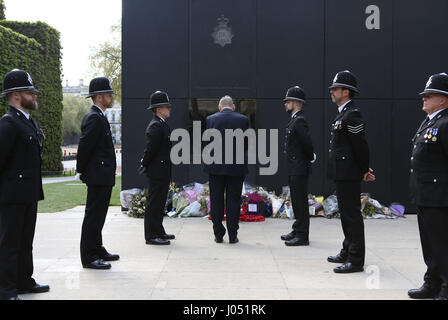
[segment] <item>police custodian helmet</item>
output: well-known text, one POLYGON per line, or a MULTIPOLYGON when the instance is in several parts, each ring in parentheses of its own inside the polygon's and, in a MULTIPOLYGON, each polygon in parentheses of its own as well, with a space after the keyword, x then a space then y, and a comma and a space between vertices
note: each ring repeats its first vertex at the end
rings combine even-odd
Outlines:
POLYGON ((442 94, 440 95, 448 96, 448 74, 446 73, 438 73, 440 74, 435 74, 431 76, 430 77, 426 84, 424 91, 420 93, 420 96, 422 96, 429 93, 442 94))
POLYGON ((336 88, 346 88, 351 90, 356 93, 359 93, 357 86, 357 80, 355 75, 351 72, 347 70, 339 72, 338 72, 335 77, 332 84, 329 88, 329 89, 336 88))
POLYGON ((285 99, 282 101, 286 101, 285 102, 289 100, 300 101, 298 102, 306 103, 306 98, 305 93, 302 88, 298 87, 300 86, 295 86, 293 87, 288 89, 285 99))
POLYGON ((153 93, 152 93, 150 97, 150 106, 146 109, 151 110, 158 107, 166 106, 171 107, 167 93, 166 93, 162 91, 157 91, 153 93))
POLYGON ((92 79, 89 85, 89 94, 85 97, 88 98, 96 95, 105 94, 115 94, 115 93, 112 89, 111 84, 108 78, 104 77, 99 77, 92 79))
POLYGON ((13 92, 22 91, 31 91, 36 93, 39 92, 34 86, 33 81, 31 77, 28 72, 21 70, 17 69, 13 69, 13 70, 7 73, 4 78, 3 83, 3 91, 1 94, 1 98, 13 92))

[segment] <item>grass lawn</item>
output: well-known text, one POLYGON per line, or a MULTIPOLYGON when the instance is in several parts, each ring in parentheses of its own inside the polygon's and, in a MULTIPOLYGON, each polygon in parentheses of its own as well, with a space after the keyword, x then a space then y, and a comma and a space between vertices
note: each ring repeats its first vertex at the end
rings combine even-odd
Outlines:
MULTIPOLYGON (((68 182, 48 184, 43 185, 45 200, 38 202, 38 213, 51 213, 63 211, 81 205, 85 205, 87 193, 87 186, 80 181, 72 181, 68 182)), ((121 190, 121 176, 117 176, 115 185, 113 189, 110 204, 112 206, 121 206, 119 195, 121 190)))

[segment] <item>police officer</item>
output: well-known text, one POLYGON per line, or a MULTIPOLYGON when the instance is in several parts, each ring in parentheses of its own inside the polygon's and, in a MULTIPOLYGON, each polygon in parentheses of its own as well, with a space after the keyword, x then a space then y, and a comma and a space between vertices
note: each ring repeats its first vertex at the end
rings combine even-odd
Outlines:
POLYGON ((291 198, 295 219, 291 232, 281 236, 287 246, 298 246, 309 245, 309 222, 308 189, 308 177, 311 171, 311 163, 315 161, 316 157, 313 151, 313 144, 309 132, 309 128, 302 109, 306 101, 305 93, 298 85, 289 89, 284 100, 286 111, 291 115, 291 119, 288 124, 286 129, 285 144, 285 152, 287 160, 288 181, 290 189, 291 198))
POLYGON ((82 228, 80 248, 82 264, 84 268, 99 269, 110 269, 111 265, 105 261, 114 261, 119 259, 119 255, 110 253, 103 247, 102 232, 109 206, 112 189, 115 183, 116 160, 110 125, 105 114, 106 110, 112 107, 114 99, 110 81, 103 76, 90 80, 88 97, 92 98, 94 104, 91 109, 83 118, 81 128, 81 135, 78 147, 77 158, 77 172, 81 173, 80 179, 87 185, 87 197, 85 213, 82 228))
POLYGON ((0 119, 0 144, 1 148, 0 157, 0 299, 19 300, 18 293, 40 293, 49 291, 49 285, 38 285, 32 277, 33 271, 33 257, 32 252, 37 214, 37 202, 44 199, 42 185, 41 168, 42 160, 41 156, 44 134, 30 115, 30 111, 38 109, 36 90, 30 75, 24 71, 15 69, 4 76, 2 97, 7 97, 10 107, 6 114, 0 119))
POLYGON ((430 77, 422 94, 423 110, 428 115, 417 131, 413 139, 413 145, 411 161, 410 188, 412 201, 417 207, 419 229, 423 255, 427 270, 424 276, 424 283, 421 288, 409 290, 409 297, 417 299, 434 298, 442 300, 448 300, 448 200, 447 196, 448 192, 448 73, 439 73, 430 77))
POLYGON ((359 109, 354 105, 353 98, 358 92, 356 76, 347 70, 336 74, 333 84, 329 87, 332 101, 337 105, 339 111, 331 126, 331 135, 328 168, 328 175, 335 183, 339 209, 344 236, 343 247, 339 254, 327 258, 328 262, 343 264, 334 269, 334 273, 350 273, 363 271, 365 255, 365 243, 363 217, 361 213, 360 194, 361 180, 368 181, 376 180, 369 166, 369 150, 365 135, 366 126, 359 109))
POLYGON ((163 224, 163 219, 171 175, 171 164, 170 155, 171 145, 170 136, 171 130, 165 120, 170 116, 171 106, 167 93, 161 91, 157 91, 150 95, 150 105, 148 109, 153 111, 154 115, 146 130, 147 145, 140 165, 145 169, 149 184, 144 220, 144 232, 146 244, 157 245, 170 245, 170 240, 175 239, 174 235, 166 233, 163 224))

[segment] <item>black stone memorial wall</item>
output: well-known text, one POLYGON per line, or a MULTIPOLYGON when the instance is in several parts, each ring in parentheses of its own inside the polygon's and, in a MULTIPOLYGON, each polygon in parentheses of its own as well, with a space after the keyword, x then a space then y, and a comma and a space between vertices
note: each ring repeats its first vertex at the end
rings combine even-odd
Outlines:
MULTIPOLYGON (((167 120, 172 128, 188 128, 191 123, 189 105, 192 99, 217 99, 227 94, 237 99, 253 99, 257 102, 254 128, 279 129, 279 172, 272 176, 260 176, 252 171, 248 179, 252 182, 278 192, 287 184, 283 153, 284 129, 290 117, 285 112, 282 100, 289 86, 300 85, 306 92, 308 102, 305 109, 318 159, 314 165, 310 183, 310 193, 328 195, 335 190, 326 176, 330 124, 338 109, 330 100, 328 89, 336 72, 347 69, 357 74, 360 93, 355 100, 367 123, 367 133, 371 154, 371 165, 377 177, 376 183, 363 184, 362 190, 387 205, 395 201, 406 205, 408 212, 415 209, 409 204, 408 186, 411 139, 421 120, 425 117, 418 94, 431 74, 447 71, 448 42, 444 33, 448 28, 448 0, 237 0, 123 0, 123 111, 122 115, 123 161, 123 189, 145 186, 146 180, 136 173, 145 144, 145 129, 153 114, 146 109, 149 104, 149 95, 156 90, 167 91, 173 103, 172 116, 167 120), (221 23, 230 28, 233 35, 229 44, 216 43, 212 35, 221 23)), ((173 167, 173 180, 180 184, 197 181, 199 168, 186 165, 173 167)))

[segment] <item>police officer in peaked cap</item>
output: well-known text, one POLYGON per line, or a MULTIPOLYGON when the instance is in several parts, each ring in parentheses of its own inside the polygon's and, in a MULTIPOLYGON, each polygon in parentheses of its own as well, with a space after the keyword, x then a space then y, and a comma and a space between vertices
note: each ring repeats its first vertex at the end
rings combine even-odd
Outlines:
POLYGON ((347 70, 337 73, 330 88, 329 86, 332 102, 338 106, 338 113, 332 123, 328 167, 328 176, 335 182, 338 203, 342 226, 345 238, 343 242, 343 246, 339 254, 327 258, 327 262, 338 263, 342 265, 334 269, 334 273, 343 273, 362 272, 365 258, 365 242, 363 218, 361 213, 360 192, 361 181, 371 181, 376 180, 369 166, 369 150, 365 135, 366 125, 360 111, 352 100, 358 92, 357 80, 354 74, 347 70))
POLYGON ((144 219, 144 232, 146 244, 155 245, 169 245, 171 240, 175 239, 175 235, 167 234, 163 226, 163 219, 171 175, 171 167, 170 152, 172 144, 170 140, 171 129, 165 120, 170 116, 171 106, 167 93, 160 91, 156 91, 150 95, 150 106, 147 108, 153 112, 153 117, 146 129, 146 138, 147 142, 141 162, 142 172, 145 172, 148 179, 149 186, 144 219))
POLYGON ((286 128, 285 145, 285 150, 287 165, 288 177, 288 181, 295 220, 290 233, 280 236, 287 246, 304 246, 309 245, 309 222, 308 195, 308 178, 311 171, 311 165, 316 159, 314 152, 312 140, 309 131, 309 126, 302 109, 306 101, 305 93, 298 85, 288 89, 286 96, 284 100, 285 109, 291 116, 290 120, 286 128))
POLYGON ((87 196, 84 220, 82 226, 80 247, 81 261, 84 268, 99 269, 111 269, 111 264, 107 262, 119 260, 119 255, 109 253, 103 245, 102 236, 102 231, 105 221, 111 197, 112 189, 115 184, 116 160, 115 152, 110 125, 106 116, 106 110, 112 108, 115 94, 108 79, 104 77, 98 77, 91 80, 87 97, 92 99, 93 105, 90 111, 84 116, 81 126, 81 135, 78 147, 77 158, 77 172, 81 173, 80 178, 87 186, 87 196))
POLYGON ((0 157, 0 299, 19 300, 18 294, 27 293, 41 293, 49 291, 49 285, 38 285, 33 278, 33 256, 32 251, 37 215, 37 202, 44 199, 41 174, 42 154, 44 135, 40 128, 30 115, 30 111, 38 109, 36 93, 39 91, 34 87, 32 78, 26 71, 15 69, 5 75, 3 82, 3 90, 1 96, 6 98, 10 106, 9 110, 0 120, 0 144, 1 148, 0 157))
POLYGON ((423 110, 427 115, 414 136, 411 159, 410 188, 412 202, 417 206, 418 222, 424 261, 427 266, 427 270, 424 276, 424 283, 420 288, 409 290, 408 293, 411 298, 420 299, 435 298, 439 300, 448 300, 448 294, 448 191, 448 73, 439 73, 430 77, 423 92, 419 93, 423 101, 423 110))

